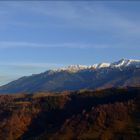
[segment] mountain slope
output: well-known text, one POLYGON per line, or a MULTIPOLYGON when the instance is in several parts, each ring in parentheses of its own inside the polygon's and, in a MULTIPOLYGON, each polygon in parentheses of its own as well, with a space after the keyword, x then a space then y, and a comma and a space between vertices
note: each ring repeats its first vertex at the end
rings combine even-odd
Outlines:
POLYGON ((140 84, 140 60, 133 60, 121 59, 120 61, 112 63, 107 63, 95 64, 90 66, 80 65, 72 65, 61 69, 53 70, 49 70, 43 73, 21 78, 6 85, 0 87, 0 93, 12 93, 23 92, 32 93, 32 92, 55 91, 72 90, 87 89, 106 88, 110 87, 127 86, 139 86, 140 84))
POLYGON ((135 88, 114 88, 95 91, 78 91, 58 94, 42 95, 40 93, 36 94, 24 94, 4 95, 0 95, 0 139, 3 140, 139 140, 140 134, 140 88, 139 87, 135 88))

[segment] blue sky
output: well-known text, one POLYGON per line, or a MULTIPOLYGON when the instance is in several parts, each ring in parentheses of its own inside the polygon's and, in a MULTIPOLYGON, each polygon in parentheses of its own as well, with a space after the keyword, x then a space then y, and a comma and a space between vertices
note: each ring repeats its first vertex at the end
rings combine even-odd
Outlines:
POLYGON ((53 2, 47 1, 35 2, 37 1, 5 2, 0 1, 0 6, 0 85, 4 84, 17 78, 25 75, 29 75, 35 73, 39 73, 51 68, 55 68, 72 64, 91 64, 103 62, 109 62, 116 61, 122 58, 140 59, 140 1, 126 1, 122 2, 118 1, 110 2, 112 1, 79 1, 75 2, 71 1, 64 2, 66 1, 53 2))

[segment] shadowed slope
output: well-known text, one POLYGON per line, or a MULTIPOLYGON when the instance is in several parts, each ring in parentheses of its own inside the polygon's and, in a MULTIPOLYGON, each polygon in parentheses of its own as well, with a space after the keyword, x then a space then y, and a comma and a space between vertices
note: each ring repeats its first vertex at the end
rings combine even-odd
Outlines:
POLYGON ((133 88, 117 89, 113 88, 111 89, 102 90, 96 91, 84 91, 70 92, 63 94, 53 94, 53 96, 47 95, 48 96, 30 95, 1 95, 0 98, 1 111, 0 126, 0 138, 4 140, 14 140, 18 139, 23 140, 44 140, 48 139, 53 140, 69 140, 78 139, 76 140, 99 139, 103 140, 106 139, 112 139, 116 140, 125 139, 138 139, 140 135, 140 111, 140 106, 139 102, 140 96, 140 88, 133 88))

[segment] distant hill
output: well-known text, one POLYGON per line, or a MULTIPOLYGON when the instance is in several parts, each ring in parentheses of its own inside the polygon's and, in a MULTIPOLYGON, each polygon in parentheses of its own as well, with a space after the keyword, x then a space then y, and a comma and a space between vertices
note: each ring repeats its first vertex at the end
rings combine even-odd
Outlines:
POLYGON ((20 94, 0 95, 0 140, 139 140, 140 136, 140 88, 138 87, 136 88, 114 88, 95 91, 79 91, 67 92, 67 94, 60 93, 60 94, 37 94, 20 94))
POLYGON ((95 64, 90 66, 82 65, 73 65, 59 69, 53 70, 49 70, 43 73, 25 77, 23 77, 0 87, 0 93, 19 93, 23 92, 27 93, 42 92, 51 91, 52 92, 68 90, 90 89, 105 88, 114 87, 131 86, 139 86, 140 84, 140 60, 124 59, 122 59, 117 62, 111 63, 105 63, 95 64))

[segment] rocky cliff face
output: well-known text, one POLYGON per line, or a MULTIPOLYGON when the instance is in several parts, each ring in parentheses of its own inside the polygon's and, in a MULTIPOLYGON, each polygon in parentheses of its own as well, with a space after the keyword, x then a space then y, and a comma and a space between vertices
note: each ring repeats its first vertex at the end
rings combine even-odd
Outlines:
POLYGON ((95 91, 86 91, 68 92, 57 94, 49 95, 51 94, 39 94, 27 95, 23 94, 9 95, 0 95, 0 139, 5 140, 44 140, 48 139, 51 140, 71 140, 75 139, 80 140, 94 139, 105 140, 121 140, 119 139, 130 140, 134 139, 138 140, 140 136, 140 105, 139 101, 140 97, 140 88, 132 88, 118 89, 112 88, 114 89, 110 89, 95 91))

